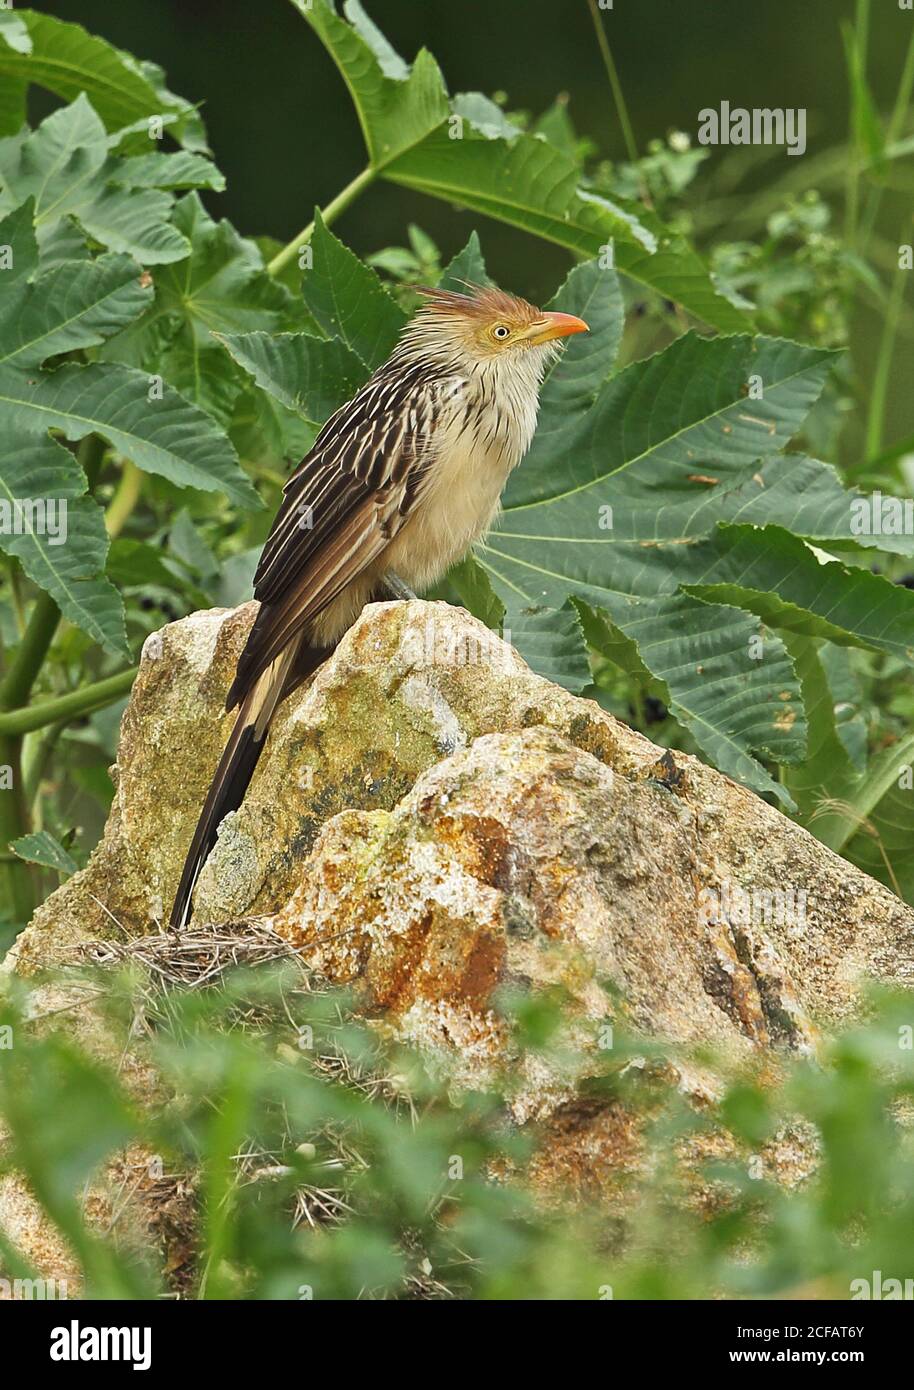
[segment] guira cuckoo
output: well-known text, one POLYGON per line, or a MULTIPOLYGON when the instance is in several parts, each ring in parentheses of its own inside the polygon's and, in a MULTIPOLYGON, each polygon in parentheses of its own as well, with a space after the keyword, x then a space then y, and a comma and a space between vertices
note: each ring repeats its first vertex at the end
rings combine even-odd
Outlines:
POLYGON ((226 708, 239 710, 192 839, 171 914, 171 927, 182 927, 189 919, 196 880, 215 842, 220 821, 242 802, 278 704, 320 665, 368 601, 390 592, 395 577, 420 590, 434 583, 493 522, 508 476, 530 446, 536 424, 540 386, 561 339, 588 328, 581 318, 543 310, 496 288, 468 286, 468 294, 424 289, 425 302, 404 329, 392 354, 350 401, 333 413, 284 489, 284 497, 255 572, 254 595, 261 603, 227 696, 226 708))

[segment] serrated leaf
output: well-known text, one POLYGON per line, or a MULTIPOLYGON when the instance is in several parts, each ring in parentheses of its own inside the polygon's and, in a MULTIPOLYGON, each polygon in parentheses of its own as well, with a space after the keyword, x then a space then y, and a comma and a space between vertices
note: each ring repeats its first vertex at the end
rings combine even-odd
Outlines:
POLYGON ((196 149, 200 145, 201 129, 199 118, 190 103, 166 90, 160 68, 140 62, 101 39, 87 33, 82 26, 31 10, 18 10, 18 20, 28 33, 28 46, 9 47, 9 30, 6 45, 0 43, 0 77, 18 82, 35 82, 70 102, 85 92, 109 130, 116 130, 150 116, 172 115, 174 122, 170 128, 178 140, 196 149))
POLYGON ((569 602, 560 609, 546 608, 529 608, 523 605, 506 605, 502 633, 504 640, 512 645, 536 673, 576 694, 592 682, 592 676, 579 615, 573 604, 569 602))
POLYGON ((471 552, 448 570, 447 579, 457 593, 460 602, 470 613, 495 630, 501 630, 505 612, 505 605, 494 591, 487 573, 471 552))
POLYGON ((115 655, 127 654, 122 601, 116 589, 102 576, 108 544, 102 509, 86 494, 87 478, 69 451, 45 436, 37 438, 10 423, 2 411, 4 446, 0 474, 0 547, 18 558, 26 575, 53 598, 64 616, 115 655))
POLYGON ((288 409, 313 422, 321 423, 356 392, 366 379, 366 370, 360 359, 338 339, 318 339, 306 333, 271 335, 265 333, 217 335, 239 366, 253 378, 255 382, 288 409))
POLYGON ((13 13, 9 10, 0 10, 0 46, 4 43, 17 53, 23 55, 31 53, 33 45, 27 28, 22 17, 13 13))
POLYGON ((444 82, 435 60, 423 49, 410 69, 405 63, 401 69, 391 61, 392 49, 377 29, 357 7, 353 16, 360 21, 360 29, 342 19, 326 0, 293 0, 294 5, 322 40, 339 68, 356 108, 367 147, 374 166, 380 169, 404 150, 415 144, 447 118, 449 110, 444 82))
POLYGON ((327 229, 317 209, 311 243, 313 264, 302 273, 302 293, 305 305, 319 326, 328 336, 337 338, 371 370, 382 364, 390 354, 406 321, 406 316, 384 288, 377 274, 327 229))
POLYGON ((34 132, 0 141, 0 211, 7 211, 33 196, 39 241, 42 245, 65 217, 75 217, 86 232, 111 250, 128 252, 144 263, 155 264, 182 258, 189 249, 186 239, 169 224, 174 202, 170 194, 153 189, 118 186, 115 181, 121 161, 109 155, 105 127, 83 93, 70 106, 56 110, 34 132))
POLYGON ((63 845, 47 831, 41 831, 23 836, 9 843, 9 847, 12 852, 25 861, 55 870, 65 877, 69 876, 78 871, 78 865, 63 845))
POLYGON ((576 335, 569 340, 561 356, 548 372, 542 387, 536 435, 523 465, 532 475, 554 466, 556 444, 592 405, 599 389, 610 373, 618 351, 624 326, 624 309, 618 277, 612 270, 602 270, 597 262, 591 261, 574 268, 547 307, 581 316, 589 325, 590 333, 576 335))
POLYGON ((468 285, 484 285, 489 283, 478 234, 474 229, 464 249, 457 253, 442 273, 438 283, 440 288, 457 292, 466 292, 468 285))
POLYGON ((0 329, 0 365, 24 369, 41 365, 49 356, 97 345, 137 317, 152 299, 152 290, 141 282, 139 267, 129 256, 105 255, 94 261, 66 263, 36 278, 21 296, 12 315, 2 308, 3 325, 0 329))
MULTIPOLYGON (((300 13, 321 38, 344 78, 357 111, 373 170, 387 179, 509 223, 588 257, 597 257, 614 241, 619 270, 665 297, 674 299, 704 321, 728 333, 745 329, 750 320, 718 293, 698 254, 651 215, 618 200, 613 201, 580 186, 577 162, 566 150, 536 136, 512 131, 492 138, 451 107, 439 69, 424 49, 410 68, 390 60, 391 49, 372 23, 370 33, 359 11, 351 25, 339 16, 328 0, 293 0, 300 13)), ((484 114, 476 101, 470 115, 484 114)))
POLYGON ((346 17, 372 50, 384 75, 399 80, 406 80, 409 76, 409 66, 394 49, 380 30, 369 17, 358 0, 344 0, 343 10, 346 17))
POLYGON ((829 645, 795 633, 785 633, 784 641, 794 661, 809 722, 808 754, 800 765, 785 770, 784 780, 797 804, 797 819, 826 845, 841 835, 841 819, 835 808, 853 794, 863 771, 853 763, 839 732, 838 711, 822 658, 829 645))
POLYGON ((172 222, 190 247, 190 256, 155 271, 155 304, 127 330, 107 343, 101 354, 104 359, 162 372, 177 389, 224 424, 233 414, 235 399, 245 383, 218 345, 213 334, 285 330, 294 319, 294 304, 290 293, 267 276, 260 251, 253 241, 241 237, 227 221, 217 222, 210 218, 196 193, 190 193, 177 204, 172 222))
POLYGON ((510 482, 500 525, 479 555, 502 598, 560 608, 569 592, 606 613, 617 643, 630 643, 676 718, 689 728, 702 750, 722 768, 758 789, 786 797, 753 756, 753 751, 789 763, 803 756, 804 726, 799 690, 788 654, 779 640, 772 637, 763 671, 751 658, 750 641, 759 631, 759 619, 734 605, 704 603, 679 591, 685 540, 707 534, 716 522, 713 499, 730 495, 713 483, 716 477, 746 487, 757 472, 759 455, 788 442, 820 391, 832 357, 827 353, 773 340, 741 338, 707 340, 688 335, 654 358, 633 365, 603 385, 591 406, 545 437, 550 442, 521 466, 510 482), (748 413, 744 393, 751 374, 764 380, 764 412, 748 413))
POLYGON ((25 82, 10 78, 0 83, 0 138, 13 136, 23 127, 27 118, 27 86, 25 82))
POLYGON ((65 365, 34 380, 6 367, 0 367, 0 410, 15 428, 35 435, 56 427, 74 442, 96 432, 144 470, 164 476, 178 485, 222 492, 243 507, 261 506, 257 493, 238 467, 233 448, 208 417, 165 384, 160 397, 150 395, 151 380, 143 373, 120 366, 96 363, 84 367, 65 365))
POLYGON ((776 636, 767 636, 765 668, 752 659, 753 641, 759 637, 759 620, 739 609, 719 604, 704 604, 683 594, 637 600, 614 594, 604 598, 600 614, 607 625, 606 640, 588 629, 590 643, 627 671, 645 671, 673 717, 688 730, 706 757, 722 770, 757 791, 775 796, 790 810, 795 806, 788 790, 773 779, 752 753, 786 764, 801 762, 806 750, 806 720, 798 682, 785 644, 776 636))
POLYGON ((675 565, 682 590, 707 600, 735 604, 758 614, 765 623, 807 636, 824 638, 841 645, 853 645, 885 651, 914 666, 914 592, 863 569, 847 567, 835 559, 824 564, 803 541, 779 526, 721 525, 705 540, 684 548, 675 565))
POLYGON ((856 831, 843 845, 841 853, 864 871, 887 885, 907 902, 914 903, 914 858, 910 852, 914 829, 914 790, 912 786, 912 765, 914 761, 914 734, 882 755, 882 763, 876 770, 884 774, 880 785, 888 784, 855 827, 856 831))
POLYGON ((159 548, 151 544, 126 538, 118 538, 111 542, 105 571, 113 582, 123 587, 156 586, 167 588, 180 587, 185 577, 176 565, 163 556, 159 548))
POLYGON ((207 157, 187 151, 180 151, 175 153, 163 154, 154 153, 127 157, 117 166, 116 179, 118 183, 133 188, 180 189, 202 188, 217 191, 225 190, 226 178, 207 157))
POLYGON ((33 274, 38 264, 38 247, 33 225, 34 211, 34 200, 29 198, 22 205, 0 221, 0 283, 7 303, 12 303, 9 293, 13 286, 21 287, 33 274))

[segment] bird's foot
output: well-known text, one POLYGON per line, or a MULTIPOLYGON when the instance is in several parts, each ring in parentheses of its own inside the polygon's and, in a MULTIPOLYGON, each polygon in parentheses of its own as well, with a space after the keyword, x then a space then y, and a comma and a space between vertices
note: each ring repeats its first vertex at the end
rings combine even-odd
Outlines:
POLYGON ((389 573, 381 579, 379 586, 379 597, 398 601, 408 601, 417 599, 417 595, 394 573, 389 573))

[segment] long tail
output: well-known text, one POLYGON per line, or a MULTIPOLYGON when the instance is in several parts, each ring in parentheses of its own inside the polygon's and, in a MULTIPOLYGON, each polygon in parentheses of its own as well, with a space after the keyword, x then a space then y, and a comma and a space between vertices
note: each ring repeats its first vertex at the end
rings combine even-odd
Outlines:
POLYGON ((183 928, 191 916, 193 893, 200 873, 216 841, 219 826, 226 815, 239 807, 256 768, 275 711, 280 702, 306 678, 327 655, 327 650, 308 647, 301 639, 292 641, 256 681, 241 703, 235 724, 219 762, 190 845, 171 913, 170 925, 173 930, 183 928))

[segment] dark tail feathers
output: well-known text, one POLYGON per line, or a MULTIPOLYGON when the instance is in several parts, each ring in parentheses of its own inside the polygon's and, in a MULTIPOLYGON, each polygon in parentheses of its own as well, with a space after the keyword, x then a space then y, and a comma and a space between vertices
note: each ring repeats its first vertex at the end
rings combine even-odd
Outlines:
POLYGON ((293 642, 258 680, 242 701, 234 727, 219 762, 190 845, 170 916, 171 929, 182 929, 191 917, 193 893, 200 873, 216 841, 219 827, 225 816, 240 806, 264 746, 275 709, 328 655, 329 649, 306 647, 293 642))

